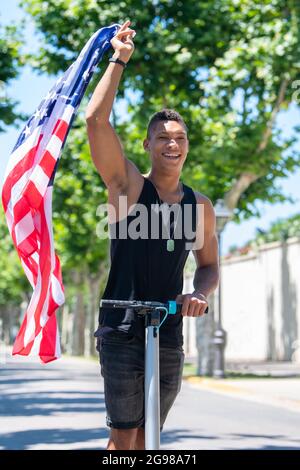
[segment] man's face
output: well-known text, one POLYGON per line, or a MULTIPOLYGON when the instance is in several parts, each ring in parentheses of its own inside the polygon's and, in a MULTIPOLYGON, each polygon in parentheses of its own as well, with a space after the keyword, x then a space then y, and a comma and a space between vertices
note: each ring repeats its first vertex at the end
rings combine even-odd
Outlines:
POLYGON ((156 125, 152 131, 150 139, 144 139, 144 149, 149 152, 153 167, 166 170, 169 172, 174 172, 172 171, 180 172, 187 155, 189 142, 185 128, 180 122, 168 120, 166 121, 160 121, 156 123, 156 125))

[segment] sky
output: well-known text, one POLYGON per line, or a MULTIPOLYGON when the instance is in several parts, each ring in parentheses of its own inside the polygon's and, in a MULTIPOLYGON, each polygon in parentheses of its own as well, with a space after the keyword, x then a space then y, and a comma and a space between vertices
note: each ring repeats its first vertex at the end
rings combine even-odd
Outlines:
MULTIPOLYGON (((285 218, 300 213, 300 169, 286 177, 276 181, 282 189, 283 194, 291 197, 296 201, 292 203, 288 202, 273 204, 259 202, 255 203, 261 215, 242 222, 238 224, 229 221, 222 234, 222 253, 225 254, 232 245, 242 246, 248 241, 254 238, 256 233, 256 228, 267 230, 272 222, 280 218, 285 218)), ((20 102, 18 110, 29 114, 33 113, 43 98, 55 82, 57 78, 39 75, 26 66, 17 80, 12 81, 8 90, 8 94, 20 102)), ((0 133, 0 188, 1 188, 6 165, 10 154, 21 130, 10 126, 5 133, 0 133)), ((289 110, 279 114, 276 125, 281 131, 284 137, 291 136, 292 126, 300 123, 300 108, 293 104, 289 110)), ((7 24, 11 21, 17 22, 24 15, 18 6, 18 0, 10 0, 4 4, 4 0, 0 1, 0 24, 7 24)), ((27 20, 25 47, 33 51, 35 46, 33 25, 27 20)), ((121 117, 126 115, 126 104, 123 100, 118 107, 118 113, 121 117)), ((300 141, 294 147, 300 150, 300 141)), ((194 189, 201 192, 201 188, 194 189)))

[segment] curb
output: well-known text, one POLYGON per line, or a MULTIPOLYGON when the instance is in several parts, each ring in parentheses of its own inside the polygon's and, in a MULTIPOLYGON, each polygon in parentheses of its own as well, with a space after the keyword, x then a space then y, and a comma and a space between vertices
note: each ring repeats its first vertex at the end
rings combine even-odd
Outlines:
POLYGON ((284 397, 276 397, 261 393, 237 386, 231 384, 225 383, 225 379, 219 379, 205 378, 193 376, 184 377, 185 382, 198 389, 210 391, 229 396, 234 396, 243 399, 257 402, 271 406, 281 407, 295 412, 300 412, 300 400, 295 400, 284 397))
POLYGON ((201 388, 211 390, 216 390, 225 392, 236 393, 241 393, 255 395, 254 393, 250 391, 246 391, 245 389, 229 384, 225 383, 226 382, 221 379, 215 379, 205 378, 193 376, 188 376, 190 377, 185 377, 184 380, 191 384, 200 386, 201 388))

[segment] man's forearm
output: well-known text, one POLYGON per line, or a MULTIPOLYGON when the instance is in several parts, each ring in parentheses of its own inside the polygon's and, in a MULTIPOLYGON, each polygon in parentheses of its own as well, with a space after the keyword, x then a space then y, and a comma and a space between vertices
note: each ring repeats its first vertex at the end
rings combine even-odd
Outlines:
MULTIPOLYGON (((106 70, 94 91, 86 110, 86 117, 87 121, 104 122, 108 122, 111 113, 113 104, 123 71, 123 66, 119 64, 110 62, 106 70)), ((116 51, 113 55, 114 58, 123 58, 116 51)))
POLYGON ((215 290, 218 285, 219 279, 219 270, 218 265, 208 265, 210 266, 199 267, 195 272, 194 279, 193 283, 195 291, 200 294, 204 294, 206 298, 215 290))

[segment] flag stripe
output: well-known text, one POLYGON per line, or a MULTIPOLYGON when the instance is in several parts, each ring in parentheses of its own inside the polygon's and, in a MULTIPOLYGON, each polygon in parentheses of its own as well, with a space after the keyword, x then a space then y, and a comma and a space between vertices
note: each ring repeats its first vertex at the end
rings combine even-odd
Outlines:
POLYGON ((48 179, 50 179, 52 175, 53 170, 56 164, 57 159, 55 159, 51 153, 47 150, 42 158, 39 166, 40 166, 42 170, 48 177, 48 179))
POLYGON ((62 119, 60 120, 58 120, 53 132, 62 142, 64 141, 68 128, 68 122, 67 122, 62 119))
MULTIPOLYGON (((34 156, 42 136, 40 134, 40 129, 38 126, 22 145, 12 152, 9 159, 6 170, 5 180, 9 174, 14 170, 14 174, 16 172, 15 167, 22 161, 23 166, 26 170, 26 163, 24 163, 24 158, 30 151, 34 156)), ((29 164, 27 169, 32 166, 33 165, 29 164)), ((7 181, 4 182, 7 184, 7 181)))
POLYGON ((2 193, 2 200, 5 213, 9 203, 12 197, 12 192, 14 196, 13 202, 14 201, 19 198, 22 193, 23 188, 28 178, 31 173, 35 154, 38 148, 39 143, 37 146, 29 150, 24 156, 24 158, 18 161, 15 166, 9 173, 5 179, 3 184, 2 193), (18 185, 17 184, 22 177, 24 179, 24 173, 26 173, 25 182, 22 182, 22 186, 18 185))
POLYGON ((31 214, 29 211, 18 223, 17 223, 14 229, 15 231, 16 242, 18 246, 19 245, 25 240, 29 237, 31 236, 35 229, 31 214))

